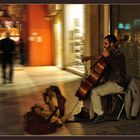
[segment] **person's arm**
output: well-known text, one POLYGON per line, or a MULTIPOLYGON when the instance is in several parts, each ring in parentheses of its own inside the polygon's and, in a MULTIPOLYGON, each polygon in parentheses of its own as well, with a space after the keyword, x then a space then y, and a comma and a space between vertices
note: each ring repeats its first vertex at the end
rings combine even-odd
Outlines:
POLYGON ((16 43, 13 39, 12 42, 12 54, 14 54, 15 56, 16 52, 16 43))
POLYGON ((110 66, 111 64, 111 67, 115 67, 114 68, 119 66, 121 62, 122 64, 124 62, 125 65, 125 59, 122 55, 118 55, 112 58, 110 57, 105 57, 105 59, 110 66))
POLYGON ((81 60, 82 62, 92 60, 96 59, 98 57, 92 56, 86 56, 82 55, 81 58, 81 60))
POLYGON ((109 53, 105 48, 104 50, 101 54, 105 59, 108 64, 112 67, 118 67, 119 66, 121 61, 123 61, 123 59, 122 56, 123 58, 122 54, 120 54, 116 55, 112 57, 111 58, 109 53))

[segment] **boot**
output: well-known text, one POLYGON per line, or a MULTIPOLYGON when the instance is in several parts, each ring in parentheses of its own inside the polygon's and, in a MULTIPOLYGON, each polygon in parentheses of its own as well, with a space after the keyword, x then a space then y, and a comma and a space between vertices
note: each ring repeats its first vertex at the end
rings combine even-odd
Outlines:
POLYGON ((89 113, 85 111, 83 107, 82 107, 81 111, 77 114, 74 115, 75 119, 75 120, 82 121, 89 121, 90 120, 90 116, 89 113))

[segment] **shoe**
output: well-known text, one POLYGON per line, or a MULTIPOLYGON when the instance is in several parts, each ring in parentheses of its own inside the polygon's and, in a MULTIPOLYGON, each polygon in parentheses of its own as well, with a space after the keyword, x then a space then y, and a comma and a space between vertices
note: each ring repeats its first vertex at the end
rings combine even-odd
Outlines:
POLYGON ((75 120, 80 121, 89 121, 90 120, 90 116, 88 112, 86 112, 82 107, 81 112, 79 112, 79 113, 74 115, 75 119, 75 120))
POLYGON ((136 117, 134 116, 131 117, 132 120, 136 120, 136 117))
POLYGON ((95 118, 93 121, 94 124, 96 124, 104 122, 104 117, 101 115, 96 117, 95 118))
POLYGON ((56 126, 58 127, 62 127, 64 125, 62 123, 58 123, 57 121, 56 126))

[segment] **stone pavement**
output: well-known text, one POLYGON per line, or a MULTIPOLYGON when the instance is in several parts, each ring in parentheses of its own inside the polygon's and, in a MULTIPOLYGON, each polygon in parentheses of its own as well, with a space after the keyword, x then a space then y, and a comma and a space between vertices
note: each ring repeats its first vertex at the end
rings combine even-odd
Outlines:
MULTIPOLYGON (((49 136, 78 136, 85 135, 92 136, 97 135, 95 136, 102 135, 140 135, 140 118, 134 121, 130 120, 126 120, 124 116, 121 117, 119 121, 106 121, 101 124, 92 124, 92 122, 83 123, 77 122, 65 122, 66 118, 72 119, 73 114, 77 112, 79 111, 82 104, 80 101, 73 112, 72 111, 78 101, 77 96, 76 98, 75 93, 79 86, 81 81, 82 77, 76 75, 66 71, 60 69, 56 67, 48 66, 50 67, 26 67, 18 66, 13 70, 15 71, 14 78, 14 83, 10 84, 2 85, 2 81, 0 84, 0 135, 29 135, 24 131, 23 126, 23 116, 35 103, 39 103, 45 107, 46 107, 43 98, 42 93, 45 92, 45 88, 51 85, 57 85, 60 89, 62 93, 66 98, 65 110, 65 114, 63 118, 62 118, 65 123, 62 127, 57 129, 56 133, 49 134, 49 136), (69 118, 71 112, 72 114, 69 118)), ((136 84, 140 85, 139 79, 136 84)))

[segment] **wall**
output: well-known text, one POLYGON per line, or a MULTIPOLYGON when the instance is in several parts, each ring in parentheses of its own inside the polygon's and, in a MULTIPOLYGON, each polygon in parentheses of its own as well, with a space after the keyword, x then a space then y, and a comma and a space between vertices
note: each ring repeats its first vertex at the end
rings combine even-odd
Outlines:
POLYGON ((47 15, 48 14, 47 7, 46 5, 28 5, 27 9, 27 13, 28 31, 28 52, 29 50, 28 59, 29 65, 34 66, 44 66, 53 65, 54 60, 53 59, 53 52, 54 46, 52 42, 53 42, 52 33, 52 26, 51 22, 53 22, 49 19, 45 19, 45 18, 47 15))
MULTIPOLYGON (((90 28, 91 36, 90 35, 91 39, 90 37, 91 43, 91 47, 90 45, 91 49, 91 53, 90 55, 95 57, 98 56, 99 52, 99 41, 100 35, 100 31, 99 27, 100 29, 99 14, 99 5, 90 5, 90 23, 91 21, 90 25, 91 24, 90 28)), ((91 67, 94 63, 94 61, 91 61, 91 67)))

